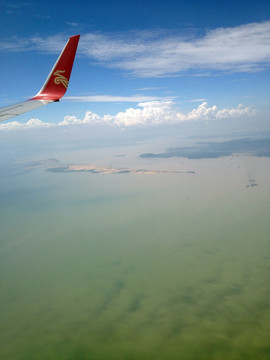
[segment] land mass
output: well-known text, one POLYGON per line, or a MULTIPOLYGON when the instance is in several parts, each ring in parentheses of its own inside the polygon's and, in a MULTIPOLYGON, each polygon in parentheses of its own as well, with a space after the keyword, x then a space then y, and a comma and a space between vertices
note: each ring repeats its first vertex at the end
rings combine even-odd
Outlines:
POLYGON ((182 157, 190 159, 216 158, 237 155, 241 155, 263 157, 270 157, 270 139, 259 139, 243 138, 241 139, 235 139, 227 141, 221 142, 199 142, 193 146, 189 147, 182 147, 168 148, 165 152, 161 153, 147 153, 139 155, 142 158, 161 158, 182 157))
POLYGON ((141 169, 123 168, 115 168, 108 166, 102 166, 90 164, 69 164, 67 165, 60 165, 47 168, 47 171, 54 172, 58 172, 56 173, 63 172, 65 173, 70 172, 86 172, 106 174, 136 174, 147 175, 166 174, 183 173, 192 174, 196 171, 176 171, 154 170, 141 169))

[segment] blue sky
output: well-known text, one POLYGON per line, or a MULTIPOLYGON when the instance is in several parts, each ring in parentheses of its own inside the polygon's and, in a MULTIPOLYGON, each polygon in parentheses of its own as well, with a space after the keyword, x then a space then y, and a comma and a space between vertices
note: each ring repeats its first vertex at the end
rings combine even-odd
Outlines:
MULTIPOLYGON (((106 124, 121 127, 173 125, 186 122, 199 123, 237 124, 240 130, 249 124, 251 130, 270 129, 269 87, 270 35, 270 1, 183 1, 99 0, 59 2, 61 1, 0 1, 0 49, 1 63, 0 78, 1 84, 0 107, 31 97, 37 93, 69 36, 81 33, 81 37, 68 92, 60 104, 53 104, 21 116, 15 120, 33 127, 54 124, 106 124)), ((1 124, 1 128, 10 129, 11 125, 1 124)))

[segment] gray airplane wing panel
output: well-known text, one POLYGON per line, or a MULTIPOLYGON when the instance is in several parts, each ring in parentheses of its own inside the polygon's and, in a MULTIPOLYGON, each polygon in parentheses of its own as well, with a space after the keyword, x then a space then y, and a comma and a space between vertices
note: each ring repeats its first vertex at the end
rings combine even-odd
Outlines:
POLYGON ((18 103, 8 106, 0 108, 0 121, 3 121, 19 115, 24 113, 38 108, 51 102, 54 102, 51 100, 45 100, 47 101, 41 100, 29 100, 22 102, 18 103))

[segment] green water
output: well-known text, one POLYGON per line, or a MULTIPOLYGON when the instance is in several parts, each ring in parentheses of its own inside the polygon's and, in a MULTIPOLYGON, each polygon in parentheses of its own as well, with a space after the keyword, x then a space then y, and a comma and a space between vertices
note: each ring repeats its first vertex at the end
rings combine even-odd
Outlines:
MULTIPOLYGON (((0 360, 83 359, 100 360, 123 359, 182 359, 231 359, 270 359, 270 224, 269 159, 247 158, 228 159, 186 161, 181 165, 183 169, 195 170, 195 174, 151 175, 105 175, 85 173, 50 173, 41 169, 1 178, 0 259, 1 269, 0 306, 0 360), (257 186, 247 187, 250 179, 256 179, 257 186)), ((171 163, 173 169, 179 164, 171 163)))

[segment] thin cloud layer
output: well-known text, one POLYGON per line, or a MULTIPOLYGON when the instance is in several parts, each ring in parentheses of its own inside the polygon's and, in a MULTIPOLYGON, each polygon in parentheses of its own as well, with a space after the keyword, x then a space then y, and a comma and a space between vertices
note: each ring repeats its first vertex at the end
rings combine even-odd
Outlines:
MULTIPOLYGON (((80 55, 91 59, 106 67, 121 69, 139 77, 157 77, 177 75, 188 73, 199 74, 219 71, 226 72, 252 72, 264 69, 269 66, 270 54, 270 20, 260 23, 252 23, 235 27, 214 29, 209 31, 203 35, 185 38, 181 35, 176 35, 169 32, 131 32, 116 34, 108 34, 94 33, 81 35, 79 50, 80 55)), ((59 52, 66 40, 62 35, 57 35, 46 38, 36 37, 0 42, 0 50, 11 51, 24 51, 36 49, 40 51, 53 52, 59 52)))
POLYGON ((196 108, 187 113, 180 112, 172 101, 152 101, 148 102, 139 103, 137 108, 129 108, 124 112, 120 112, 115 115, 105 115, 102 117, 88 110, 82 120, 75 116, 65 116, 63 121, 59 122, 58 124, 50 123, 45 123, 38 119, 32 119, 24 124, 17 121, 4 123, 0 124, 0 130, 12 130, 45 127, 49 127, 75 125, 87 124, 92 125, 108 125, 122 128, 136 126, 145 126, 171 124, 194 121, 201 121, 205 122, 230 118, 235 118, 243 116, 250 116, 255 114, 255 110, 249 107, 244 106, 240 104, 238 107, 219 110, 216 105, 209 107, 207 102, 203 102, 196 108))
POLYGON ((88 95, 84 96, 66 96, 65 98, 66 100, 70 100, 76 102, 128 102, 135 102, 135 103, 148 101, 152 101, 164 99, 164 96, 163 98, 155 96, 138 95, 128 96, 107 95, 88 95))
POLYGON ((269 65, 270 55, 270 21, 262 23, 254 23, 231 28, 221 28, 210 31, 203 36, 192 38, 184 39, 180 36, 164 35, 149 33, 138 34, 131 39, 115 39, 111 37, 102 35, 92 36, 87 36, 82 40, 83 50, 85 54, 98 60, 108 66, 126 70, 140 77, 159 77, 177 74, 182 74, 190 71, 196 74, 206 71, 248 72, 257 71, 264 68, 269 65))

